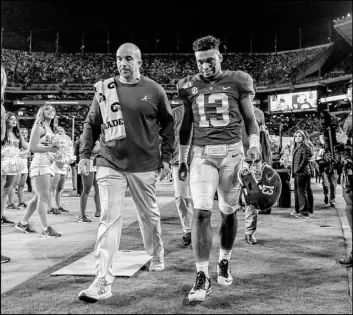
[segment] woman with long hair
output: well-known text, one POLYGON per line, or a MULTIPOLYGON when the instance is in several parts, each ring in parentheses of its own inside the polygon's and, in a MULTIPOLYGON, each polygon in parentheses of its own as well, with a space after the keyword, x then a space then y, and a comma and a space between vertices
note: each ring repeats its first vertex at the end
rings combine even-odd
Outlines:
MULTIPOLYGON (((1 64, 1 141, 3 141, 5 137, 6 127, 5 119, 6 113, 4 106, 4 96, 7 83, 7 77, 5 71, 5 70, 1 64)), ((6 263, 7 263, 11 260, 10 257, 1 254, 1 264, 6 263)), ((7 219, 2 215, 3 211, 3 208, 1 208, 1 224, 6 223, 13 222, 7 219), (3 222, 6 221, 8 222, 3 222)), ((1 173, 1 179, 2 177, 2 166, 0 167, 1 173)), ((2 185, 2 179, 1 181, 1 187, 2 185)))
MULTIPOLYGON (((5 117, 5 121, 6 127, 4 138, 1 142, 2 151, 5 146, 12 146, 21 150, 26 150, 19 153, 22 158, 28 148, 28 142, 25 141, 21 135, 17 117, 14 113, 8 112, 5 117)), ((17 171, 19 172, 11 171, 7 171, 3 167, 1 177, 1 223, 14 223, 6 218, 4 215, 5 206, 9 193, 14 186, 16 179, 18 175, 22 170, 17 171)), ((18 210, 20 208, 14 207, 18 210)))
MULTIPOLYGON (((24 161, 24 165, 25 165, 20 174, 17 175, 13 186, 9 193, 9 203, 7 207, 6 208, 19 210, 21 206, 23 207, 27 207, 27 205, 24 201, 24 190, 25 184, 27 180, 28 174, 28 160, 29 150, 27 149, 23 149, 22 147, 21 152, 24 161), (14 197, 16 188, 17 188, 17 193, 19 202, 16 206, 14 202, 14 197)), ((28 140, 28 129, 26 128, 20 128, 20 133, 23 139, 27 142, 28 140)))
POLYGON ((298 218, 309 218, 309 206, 307 193, 310 180, 311 172, 309 166, 311 155, 311 151, 306 139, 305 133, 301 130, 297 130, 294 135, 294 143, 292 163, 292 176, 294 179, 295 208, 295 210, 290 214, 298 218))
MULTIPOLYGON (((54 162, 54 178, 51 185, 50 190, 50 200, 49 205, 48 214, 59 214, 62 212, 70 212, 65 209, 61 206, 61 194, 64 187, 65 182, 69 165, 65 163, 58 162, 54 162), (52 207, 52 200, 53 196, 55 201, 56 207, 52 207)), ((67 136, 63 127, 57 127, 57 135, 63 138, 67 141, 72 143, 71 139, 67 136)))
POLYGON ((28 203, 25 213, 21 220, 15 225, 15 228, 26 233, 34 233, 35 231, 30 225, 29 220, 33 213, 37 210, 42 226, 42 230, 41 237, 48 238, 60 237, 61 235, 50 226, 48 225, 47 218, 47 212, 50 195, 50 188, 54 174, 52 163, 49 153, 51 152, 55 153, 58 151, 58 147, 53 146, 51 141, 57 129, 57 118, 55 110, 51 105, 43 105, 38 111, 35 122, 32 129, 29 144, 30 151, 34 153, 30 171, 30 177, 32 178, 35 190, 35 195, 28 203))

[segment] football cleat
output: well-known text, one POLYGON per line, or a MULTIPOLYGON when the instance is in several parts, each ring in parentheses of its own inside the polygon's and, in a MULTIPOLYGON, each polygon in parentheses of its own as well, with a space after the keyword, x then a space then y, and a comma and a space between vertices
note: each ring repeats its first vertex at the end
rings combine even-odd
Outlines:
POLYGON ((259 210, 266 210, 272 207, 276 203, 279 198, 281 193, 282 185, 280 177, 278 173, 270 166, 266 163, 259 161, 248 161, 246 158, 245 162, 249 163, 249 167, 244 167, 239 169, 238 174, 238 179, 240 183, 243 187, 244 193, 244 197, 247 205, 253 205, 259 210))

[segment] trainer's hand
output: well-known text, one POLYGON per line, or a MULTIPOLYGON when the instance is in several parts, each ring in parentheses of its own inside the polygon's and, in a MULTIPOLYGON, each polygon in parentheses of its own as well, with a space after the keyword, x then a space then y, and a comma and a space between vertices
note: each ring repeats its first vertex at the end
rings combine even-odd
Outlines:
POLYGON ((164 168, 160 169, 159 176, 161 182, 170 172, 171 174, 171 171, 169 163, 163 161, 163 167, 164 168))
POLYGON ((247 157, 251 159, 256 161, 257 160, 261 160, 261 153, 258 148, 257 148, 253 146, 254 147, 250 147, 247 151, 247 157))
POLYGON ((79 170, 80 168, 81 174, 81 175, 86 176, 90 175, 89 174, 90 164, 90 159, 84 158, 82 159, 80 159, 78 166, 79 170))
POLYGON ((179 180, 184 181, 186 180, 188 171, 188 167, 186 163, 180 163, 179 166, 178 170, 178 174, 179 180))

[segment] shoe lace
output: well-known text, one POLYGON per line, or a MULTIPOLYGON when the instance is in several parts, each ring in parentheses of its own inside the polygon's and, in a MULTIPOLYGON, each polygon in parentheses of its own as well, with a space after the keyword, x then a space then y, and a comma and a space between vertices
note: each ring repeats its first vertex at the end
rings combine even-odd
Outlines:
POLYGON ((219 265, 221 276, 227 278, 228 276, 228 261, 226 260, 222 260, 219 264, 219 265))
POLYGON ((197 275, 195 282, 194 288, 195 290, 199 290, 204 283, 205 285, 206 279, 206 277, 204 273, 202 272, 198 272, 197 275))

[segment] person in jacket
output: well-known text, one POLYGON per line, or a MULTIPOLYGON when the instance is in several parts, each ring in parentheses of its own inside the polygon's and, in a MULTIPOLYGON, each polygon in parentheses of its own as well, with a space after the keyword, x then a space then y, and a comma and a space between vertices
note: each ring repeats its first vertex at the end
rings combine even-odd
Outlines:
POLYGON ((305 133, 301 130, 297 130, 294 135, 294 143, 292 163, 292 176, 294 180, 295 210, 291 213, 294 217, 299 218, 309 218, 308 188, 310 180, 311 172, 309 167, 309 163, 311 158, 311 151, 306 139, 305 133))

